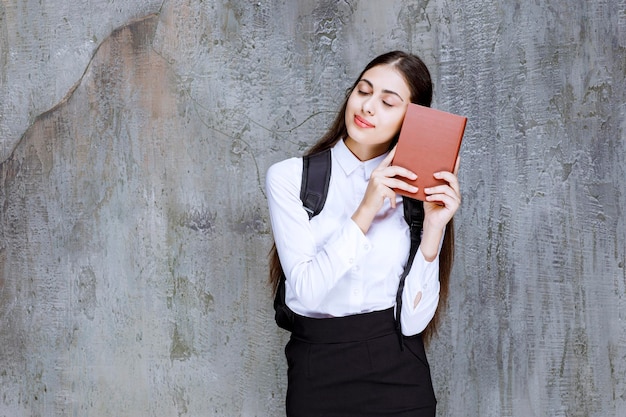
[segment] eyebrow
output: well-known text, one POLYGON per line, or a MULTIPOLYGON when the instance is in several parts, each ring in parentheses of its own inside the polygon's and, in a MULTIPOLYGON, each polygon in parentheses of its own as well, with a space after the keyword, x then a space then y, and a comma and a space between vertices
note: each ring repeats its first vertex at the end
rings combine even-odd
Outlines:
MULTIPOLYGON (((396 96, 403 102, 404 102, 403 98, 397 93, 391 90, 388 90, 386 89, 381 91, 384 93, 391 94, 396 96)), ((364 78, 363 78, 358 81, 361 82, 361 81, 365 82, 372 88, 374 87, 372 83, 368 80, 364 78)))

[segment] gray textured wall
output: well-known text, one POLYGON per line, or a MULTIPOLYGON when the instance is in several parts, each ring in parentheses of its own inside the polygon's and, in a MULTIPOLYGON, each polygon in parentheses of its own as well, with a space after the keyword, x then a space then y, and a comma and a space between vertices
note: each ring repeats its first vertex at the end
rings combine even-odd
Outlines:
POLYGON ((470 117, 462 154, 463 205, 457 217, 458 248, 446 321, 429 351, 441 416, 626 416, 626 185, 626 1, 392 1, 92 0, 88 2, 1 0, 0 17, 0 416, 280 416, 283 409, 285 366, 282 348, 287 335, 274 326, 266 281, 266 255, 272 240, 262 185, 269 164, 300 152, 324 131, 347 86, 371 57, 390 49, 407 49, 422 55, 431 68, 436 83, 435 106, 470 117))

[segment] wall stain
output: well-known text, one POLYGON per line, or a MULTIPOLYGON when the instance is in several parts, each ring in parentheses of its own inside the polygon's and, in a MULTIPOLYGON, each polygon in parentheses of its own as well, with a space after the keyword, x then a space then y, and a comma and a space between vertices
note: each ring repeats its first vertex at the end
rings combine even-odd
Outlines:
POLYGON ((92 267, 82 267, 77 277, 75 285, 76 289, 76 297, 77 307, 81 313, 83 313, 89 320, 93 320, 97 305, 97 298, 96 294, 97 286, 97 279, 92 267))
POLYGON ((192 348, 188 342, 182 335, 179 331, 177 323, 174 326, 170 350, 170 358, 172 361, 176 360, 180 361, 184 361, 188 360, 191 356, 193 352, 192 348))

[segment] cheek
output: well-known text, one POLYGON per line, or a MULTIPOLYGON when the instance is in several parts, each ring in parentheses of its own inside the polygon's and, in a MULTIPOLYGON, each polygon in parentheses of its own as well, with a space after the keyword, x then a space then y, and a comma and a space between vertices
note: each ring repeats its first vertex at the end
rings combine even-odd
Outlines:
POLYGON ((404 117, 404 113, 401 113, 400 116, 396 115, 389 121, 389 129, 396 133, 400 130, 404 117))
POLYGON ((345 119, 347 123, 350 118, 350 116, 349 115, 354 113, 353 106, 354 108, 354 101, 351 94, 348 100, 346 105, 345 118, 345 119))
POLYGON ((358 108, 359 104, 359 99, 355 92, 352 92, 348 99, 347 103, 346 110, 354 112, 354 108, 358 108))

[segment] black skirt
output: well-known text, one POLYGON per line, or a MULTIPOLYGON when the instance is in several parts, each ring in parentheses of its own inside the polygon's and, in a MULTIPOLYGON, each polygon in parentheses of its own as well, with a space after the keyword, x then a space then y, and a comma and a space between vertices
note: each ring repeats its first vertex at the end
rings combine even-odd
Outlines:
POLYGON ((435 417, 436 403, 428 364, 421 336, 404 337, 402 350, 396 331, 392 308, 387 310, 344 317, 325 319, 313 319, 297 315, 292 335, 285 349, 288 366, 288 384, 286 404, 288 417, 435 417))

